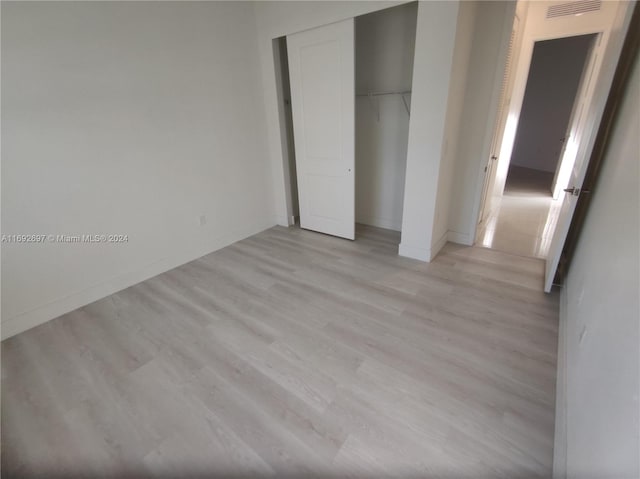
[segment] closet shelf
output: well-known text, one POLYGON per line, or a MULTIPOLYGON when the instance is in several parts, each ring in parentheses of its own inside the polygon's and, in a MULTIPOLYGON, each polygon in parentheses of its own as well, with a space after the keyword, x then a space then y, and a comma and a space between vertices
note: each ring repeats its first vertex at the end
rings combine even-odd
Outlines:
MULTIPOLYGON (((372 91, 365 93, 356 93, 356 97, 368 97, 371 101, 373 97, 381 96, 394 95, 400 95, 407 113, 410 117, 410 111, 409 106, 406 99, 406 95, 412 94, 410 89, 405 91, 380 91, 376 92, 372 91)), ((380 118, 380 113, 379 108, 374 105, 372 100, 372 107, 373 107, 377 117, 378 122, 380 118)))
POLYGON ((356 96, 364 96, 366 97, 373 96, 398 95, 404 95, 411 94, 411 90, 406 90, 408 91, 384 91, 360 93, 356 93, 356 96))

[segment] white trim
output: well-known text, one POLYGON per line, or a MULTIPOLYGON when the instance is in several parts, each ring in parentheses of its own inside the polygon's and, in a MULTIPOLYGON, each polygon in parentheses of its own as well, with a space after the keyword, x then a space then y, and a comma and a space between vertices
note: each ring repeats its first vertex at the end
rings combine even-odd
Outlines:
POLYGON ((286 227, 290 226, 294 223, 289 223, 289 218, 286 216, 275 215, 274 218, 274 224, 275 224, 286 227))
MULTIPOLYGON (((286 216, 289 217, 293 215, 293 194, 291 186, 292 177, 291 173, 287 131, 287 115, 284 94, 284 83, 282 71, 283 67, 283 61, 281 49, 281 38, 274 38, 271 43, 275 75, 277 105, 279 125, 280 147, 282 154, 282 161, 285 201, 286 216)), ((278 224, 284 225, 289 223, 281 223, 278 220, 278 224)))
POLYGON ((429 251, 429 261, 433 260, 448 241, 448 236, 449 232, 445 231, 441 237, 434 243, 429 251))
POLYGON ((430 252, 432 252, 428 249, 417 247, 411 246, 401 243, 399 246, 399 255, 405 257, 427 262, 431 261, 430 252))
POLYGON ((356 215, 356 223, 363 224, 386 229, 397 231, 401 231, 402 224, 400 220, 400 222, 385 218, 380 217, 368 216, 362 216, 356 215))
POLYGON ((410 246, 403 243, 399 244, 399 255, 405 257, 415 259, 426 262, 431 262, 437 255, 447 242, 449 232, 445 232, 432 247, 428 249, 420 247, 410 246))
POLYGON ((0 327, 0 336, 3 340, 103 298, 203 256, 274 226, 273 222, 267 221, 219 237, 211 244, 203 248, 194 250, 188 253, 166 258, 152 263, 138 270, 126 273, 54 301, 2 320, 0 327))
POLYGON ((474 242, 472 238, 469 234, 450 230, 447 235, 448 241, 454 243, 467 246, 472 246, 474 242))
POLYGON ((567 337, 566 327, 568 302, 566 288, 563 288, 560 294, 558 336, 557 366, 556 387, 555 418, 554 445, 553 452, 552 475, 553 479, 562 479, 566 478, 567 472, 567 439, 568 437, 567 424, 567 337))

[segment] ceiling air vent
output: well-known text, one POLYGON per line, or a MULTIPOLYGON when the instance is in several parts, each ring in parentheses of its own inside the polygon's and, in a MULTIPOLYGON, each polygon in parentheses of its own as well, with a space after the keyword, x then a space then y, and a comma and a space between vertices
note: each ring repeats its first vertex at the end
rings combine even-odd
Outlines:
POLYGON ((586 13, 600 10, 602 5, 602 0, 579 0, 550 6, 547 11, 546 18, 553 18, 574 15, 580 15, 586 13))

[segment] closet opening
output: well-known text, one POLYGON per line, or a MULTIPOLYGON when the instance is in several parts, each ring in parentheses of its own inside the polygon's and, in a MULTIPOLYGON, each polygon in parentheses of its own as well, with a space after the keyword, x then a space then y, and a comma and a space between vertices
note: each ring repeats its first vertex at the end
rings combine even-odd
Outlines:
POLYGON ((291 92, 286 37, 281 37, 273 40, 273 46, 276 77, 276 84, 278 96, 278 109, 279 113, 284 173, 286 199, 289 225, 299 224, 299 211, 298 188, 296 168, 294 139, 293 122, 291 104, 291 92))
POLYGON ((368 226, 389 230, 391 237, 395 237, 399 245, 402 224, 405 178, 409 126, 417 12, 417 3, 414 2, 361 16, 355 18, 356 136, 355 218, 360 230, 366 231, 368 226))
POLYGON ((418 2, 412 2, 275 39, 273 45, 286 196, 289 225, 299 224, 302 228, 355 240, 376 238, 397 248, 400 242, 403 208, 417 14, 418 2))

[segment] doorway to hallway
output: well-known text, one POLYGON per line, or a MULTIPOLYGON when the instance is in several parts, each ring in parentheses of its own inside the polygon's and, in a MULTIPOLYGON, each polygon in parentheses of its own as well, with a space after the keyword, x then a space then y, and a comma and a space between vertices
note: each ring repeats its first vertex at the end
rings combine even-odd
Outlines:
POLYGON ((486 214, 480 218, 477 235, 477 243, 482 246, 528 257, 546 259, 557 221, 560 193, 567 180, 565 171, 571 163, 566 147, 576 138, 576 126, 584 110, 584 96, 591 72, 593 46, 598 34, 588 34, 538 41, 534 43, 522 106, 510 156, 505 158, 506 176, 503 190, 484 201, 491 201, 492 205, 483 209, 486 214))

